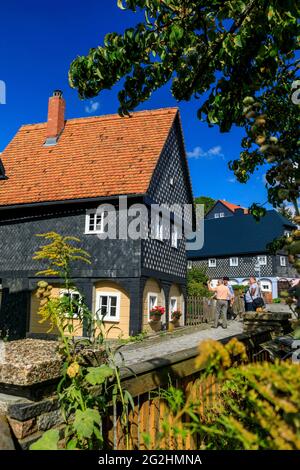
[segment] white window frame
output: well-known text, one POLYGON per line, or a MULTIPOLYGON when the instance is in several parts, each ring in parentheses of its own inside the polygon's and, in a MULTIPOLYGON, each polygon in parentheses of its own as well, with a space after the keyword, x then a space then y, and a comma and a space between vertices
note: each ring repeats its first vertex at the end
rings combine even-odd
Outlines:
POLYGON ((217 266, 217 262, 216 258, 209 258, 208 261, 208 267, 215 268, 217 266))
POLYGON ((225 213, 223 212, 222 212, 219 214, 220 218, 224 218, 225 217, 225 213))
POLYGON ((170 300, 170 304, 169 309, 171 314, 173 311, 177 311, 178 305, 178 301, 177 297, 171 297, 170 300), (176 307, 172 308, 172 302, 176 303, 175 304, 175 306, 176 307))
POLYGON ((171 319, 172 313, 173 311, 177 311, 178 307, 178 301, 177 297, 170 297, 169 308, 169 315, 171 319), (172 309, 172 301, 175 302, 175 305, 172 309))
POLYGON ((103 297, 108 297, 108 312, 107 314, 103 316, 103 323, 110 322, 116 323, 120 322, 120 293, 116 292, 108 292, 100 291, 96 293, 96 315, 101 321, 102 317, 101 312, 100 298, 103 297), (109 312, 110 308, 110 298, 112 298, 113 297, 117 299, 116 306, 116 314, 115 316, 111 316, 109 312))
MULTIPOLYGON (((82 297, 78 291, 73 289, 60 289, 59 294, 60 297, 62 297, 66 294, 70 294, 72 300, 72 295, 74 295, 74 294, 79 296, 79 302, 83 301, 82 300, 82 297)), ((78 315, 77 313, 72 316, 73 317, 66 316, 67 318, 74 319, 78 319, 78 315)))
POLYGON ((285 235, 288 239, 291 235, 291 231, 287 230, 284 231, 284 237, 285 235))
POLYGON ((230 260, 230 266, 233 267, 237 267, 239 264, 239 258, 237 257, 231 257, 230 260))
POLYGON ((259 286, 261 291, 264 292, 271 292, 272 290, 272 285, 271 281, 265 280, 266 281, 262 280, 260 282, 260 286, 259 286), (267 287, 267 288, 264 287, 268 286, 267 287))
POLYGON ((149 292, 148 295, 147 303, 148 309, 148 321, 150 321, 150 310, 155 307, 157 307, 158 303, 158 294, 153 292, 149 292), (151 308, 150 305, 150 297, 155 297, 155 302, 153 306, 151 308))
POLYGON ((172 223, 171 224, 171 245, 172 247, 177 249, 178 247, 178 228, 174 222, 172 223))
POLYGON ((282 267, 286 267, 287 265, 287 260, 286 256, 280 256, 280 266, 282 267))
POLYGON ((156 217, 156 223, 155 238, 160 241, 163 241, 163 217, 161 213, 158 213, 156 217))
POLYGON ((214 216, 215 219, 220 218, 220 213, 215 213, 214 216))
POLYGON ((188 260, 187 263, 187 269, 192 269, 193 268, 193 264, 191 260, 188 260))
POLYGON ((267 264, 267 256, 265 255, 260 255, 258 256, 257 257, 257 262, 258 262, 260 266, 266 266, 267 264))
POLYGON ((97 214, 97 210, 92 210, 94 211, 88 211, 86 212, 85 225, 85 234, 95 234, 104 233, 104 213, 102 212, 97 214), (94 218, 93 229, 90 228, 90 221, 92 215, 94 218), (97 217, 100 217, 100 222, 96 223, 97 217), (97 226, 99 223, 101 227, 97 228, 97 226))

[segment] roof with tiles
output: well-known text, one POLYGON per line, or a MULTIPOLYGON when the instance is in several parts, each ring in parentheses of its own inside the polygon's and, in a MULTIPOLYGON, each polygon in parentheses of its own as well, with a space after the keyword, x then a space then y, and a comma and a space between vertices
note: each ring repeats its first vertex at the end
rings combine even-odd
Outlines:
POLYGON ((219 200, 216 202, 220 202, 230 210, 233 212, 237 209, 244 209, 244 213, 247 214, 248 212, 248 210, 244 208, 239 205, 227 202, 226 200, 219 200))
POLYGON ((56 145, 45 147, 47 123, 28 125, 22 127, 1 155, 7 179, 0 181, 0 206, 47 202, 146 193, 159 158, 178 112, 178 108, 164 108, 159 110, 135 112, 129 117, 122 118, 117 115, 111 115, 67 120, 63 131, 56 145))

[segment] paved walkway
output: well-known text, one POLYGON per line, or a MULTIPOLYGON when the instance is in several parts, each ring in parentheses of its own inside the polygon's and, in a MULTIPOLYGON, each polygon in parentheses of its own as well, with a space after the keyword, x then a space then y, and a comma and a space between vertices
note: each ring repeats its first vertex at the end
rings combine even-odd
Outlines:
MULTIPOLYGON (((219 340, 228 337, 237 335, 243 333, 243 323, 235 321, 230 321, 226 330, 221 327, 217 329, 211 328, 194 332, 189 332, 180 336, 172 335, 165 337, 162 341, 158 343, 155 340, 153 345, 150 340, 144 345, 139 342, 135 349, 133 345, 121 347, 121 351, 127 366, 146 361, 151 359, 160 358, 172 353, 195 347, 202 341, 208 338, 219 340)), ((117 362, 121 363, 121 357, 119 362, 117 358, 117 362)))

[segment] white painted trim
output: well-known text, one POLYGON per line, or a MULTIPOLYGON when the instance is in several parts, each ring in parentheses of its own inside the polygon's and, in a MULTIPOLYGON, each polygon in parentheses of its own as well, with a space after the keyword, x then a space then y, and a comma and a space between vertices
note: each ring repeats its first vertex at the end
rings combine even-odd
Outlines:
POLYGON ((267 264, 267 256, 265 255, 258 255, 257 258, 257 262, 258 262, 260 266, 266 266, 267 264), (262 262, 260 258, 263 258, 263 260, 262 262))
POLYGON ((208 267, 209 267, 213 268, 217 266, 217 259, 215 258, 209 258, 208 261, 208 267), (212 266, 211 261, 215 261, 215 265, 214 263, 212 266))
POLYGON ((178 308, 178 301, 177 297, 173 296, 171 298, 170 296, 169 303, 169 317, 171 320, 171 315, 173 310, 171 308, 171 301, 174 300, 175 300, 175 306, 174 310, 177 310, 178 308))
POLYGON ((230 257, 230 267, 238 267, 239 263, 239 258, 237 257, 230 257), (233 260, 236 260, 236 263, 233 262, 233 260))
POLYGON ((178 249, 178 228, 174 222, 172 223, 171 224, 171 244, 172 248, 178 249), (174 240, 173 237, 173 233, 174 235, 174 240))
POLYGON ((150 322, 150 297, 156 297, 156 302, 155 306, 159 305, 158 304, 158 294, 153 292, 148 292, 147 298, 147 302, 148 318, 148 322, 150 322))
POLYGON ((102 218, 101 221, 101 226, 100 230, 90 230, 89 225, 90 219, 90 215, 95 215, 96 218, 97 214, 97 210, 87 210, 85 216, 85 234, 97 234, 104 233, 104 215, 105 214, 101 213, 102 218))
POLYGON ((280 257, 280 266, 282 267, 286 267, 287 265, 287 257, 282 255, 280 257))
MULTIPOLYGON (((112 317, 108 314, 103 317, 103 321, 104 323, 108 322, 119 323, 120 321, 120 304, 121 294, 118 292, 112 292, 96 291, 96 301, 95 310, 95 314, 101 321, 101 313, 99 312, 100 308, 100 297, 104 296, 111 297, 116 297, 117 299, 116 312, 116 316, 112 317)), ((110 305, 107 306, 110 307, 110 305)))
MULTIPOLYGON (((80 293, 75 289, 71 289, 61 288, 59 292, 59 296, 61 297, 65 294, 74 294, 79 295, 80 299, 80 301, 82 301, 82 297, 80 293)), ((70 317, 66 316, 66 318, 69 318, 78 319, 78 315, 76 314, 75 313, 73 317, 70 317)), ((82 310, 81 308, 80 310, 82 310)))

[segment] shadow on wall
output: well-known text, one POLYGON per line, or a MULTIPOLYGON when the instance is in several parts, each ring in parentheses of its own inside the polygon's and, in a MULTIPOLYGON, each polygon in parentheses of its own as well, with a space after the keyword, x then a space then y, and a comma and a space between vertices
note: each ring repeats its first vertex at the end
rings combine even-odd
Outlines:
POLYGON ((28 290, 22 290, 10 292, 10 288, 2 288, 0 295, 0 337, 10 340, 14 340, 24 338, 26 337, 28 318, 30 291, 28 290))

